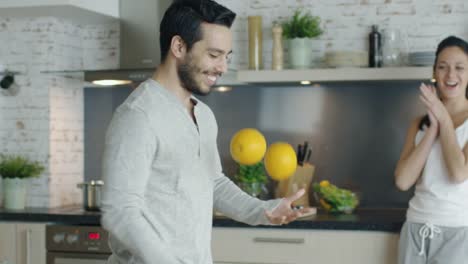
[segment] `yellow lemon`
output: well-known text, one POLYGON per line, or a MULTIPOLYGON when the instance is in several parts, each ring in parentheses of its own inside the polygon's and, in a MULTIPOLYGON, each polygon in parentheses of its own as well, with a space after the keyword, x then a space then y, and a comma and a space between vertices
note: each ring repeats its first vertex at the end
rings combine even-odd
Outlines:
POLYGON ((295 172, 297 165, 297 159, 296 154, 293 148, 290 144, 282 142, 277 142, 270 145, 266 152, 264 162, 266 170, 270 176, 272 178, 276 180, 283 180, 288 178, 295 172))
POLYGON ((330 184, 328 180, 322 180, 319 185, 321 186, 319 187, 326 187, 330 186, 330 184))
POLYGON ((256 129, 250 128, 246 128, 238 131, 232 138, 230 144, 230 152, 233 159, 237 162, 242 165, 252 165, 257 163, 262 160, 265 154, 266 148, 267 147, 265 137, 256 129))

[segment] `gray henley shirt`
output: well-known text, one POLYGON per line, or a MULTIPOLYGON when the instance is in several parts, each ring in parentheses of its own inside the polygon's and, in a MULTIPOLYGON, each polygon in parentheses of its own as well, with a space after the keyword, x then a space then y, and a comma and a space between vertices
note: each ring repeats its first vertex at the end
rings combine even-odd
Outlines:
POLYGON ((214 115, 207 105, 193 97, 196 123, 178 98, 153 79, 144 82, 134 90, 122 105, 117 108, 107 131, 103 159, 103 178, 105 183, 103 191, 101 224, 110 232, 110 245, 114 254, 109 258, 109 263, 161 264, 211 264, 211 234, 213 209, 220 212, 233 219, 252 225, 269 224, 264 214, 265 209, 271 210, 279 204, 279 200, 261 201, 244 193, 227 177, 223 174, 217 147, 217 125, 214 115))

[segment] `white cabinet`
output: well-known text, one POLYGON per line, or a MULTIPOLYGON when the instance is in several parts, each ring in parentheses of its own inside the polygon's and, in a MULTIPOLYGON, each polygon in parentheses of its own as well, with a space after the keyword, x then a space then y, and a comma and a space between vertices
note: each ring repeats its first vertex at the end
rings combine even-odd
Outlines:
POLYGON ((16 225, 13 223, 0 223, 0 262, 1 264, 3 260, 4 262, 5 263, 12 264, 16 263, 16 225))
POLYGON ((8 223, 3 221, 0 225, 0 261, 5 260, 10 264, 46 264, 45 230, 45 223, 20 223, 14 222, 8 223))
POLYGON ((302 263, 309 263, 312 258, 315 264, 340 264, 344 263, 353 264, 393 264, 397 263, 398 234, 374 231, 353 231, 323 230, 317 231, 311 230, 307 230, 308 236, 314 241, 317 246, 315 250, 310 253, 308 261, 305 258, 302 263))
POLYGON ((215 264, 307 264, 311 263, 318 264, 340 264, 344 263, 353 264, 372 264, 376 263, 383 264, 392 264, 396 263, 398 235, 391 233, 368 231, 347 231, 325 230, 247 228, 213 228, 212 247, 213 260, 215 264))
POLYGON ((307 256, 313 251, 316 246, 306 231, 295 229, 275 229, 253 228, 213 228, 212 247, 212 251, 214 263, 219 264, 252 264, 256 263, 275 264, 294 264, 305 263, 301 260, 307 259, 307 256))

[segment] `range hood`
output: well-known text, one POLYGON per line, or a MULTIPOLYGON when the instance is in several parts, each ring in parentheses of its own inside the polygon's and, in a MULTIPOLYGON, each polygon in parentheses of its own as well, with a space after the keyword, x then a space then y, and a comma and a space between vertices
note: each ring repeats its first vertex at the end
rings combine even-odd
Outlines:
POLYGON ((106 85, 119 85, 133 83, 138 83, 147 79, 152 76, 156 67, 160 62, 159 25, 165 11, 173 1, 171 0, 140 0, 136 2, 133 0, 120 0, 120 65, 119 69, 115 69, 91 71, 85 71, 84 74, 85 81, 97 84, 101 81, 106 80, 110 81, 113 80, 118 82, 103 84, 106 85))

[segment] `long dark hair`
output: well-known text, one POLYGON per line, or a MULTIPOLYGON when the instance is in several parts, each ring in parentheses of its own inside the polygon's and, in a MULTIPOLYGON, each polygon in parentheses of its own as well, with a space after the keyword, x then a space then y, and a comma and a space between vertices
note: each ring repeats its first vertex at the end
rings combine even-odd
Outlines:
MULTIPOLYGON (((433 67, 433 72, 435 73, 436 68, 439 55, 444 49, 451 47, 456 47, 460 48, 468 57, 468 43, 464 40, 460 38, 453 36, 449 36, 441 41, 438 45, 436 52, 436 56, 435 61, 433 67)), ((420 123, 419 124, 419 130, 423 130, 424 126, 430 127, 430 120, 428 115, 426 114, 422 119, 420 123)), ((466 89, 466 97, 468 100, 468 89, 466 89)), ((437 81, 434 85, 437 87, 437 81)))
POLYGON ((161 60, 164 61, 167 56, 172 38, 177 35, 180 36, 187 46, 188 51, 192 48, 193 44, 202 39, 202 34, 200 26, 202 22, 220 25, 230 28, 235 18, 236 14, 225 7, 211 0, 175 0, 166 11, 160 25, 160 40, 161 60))

